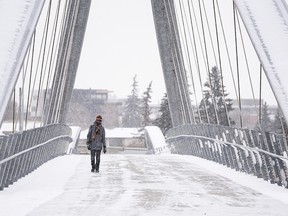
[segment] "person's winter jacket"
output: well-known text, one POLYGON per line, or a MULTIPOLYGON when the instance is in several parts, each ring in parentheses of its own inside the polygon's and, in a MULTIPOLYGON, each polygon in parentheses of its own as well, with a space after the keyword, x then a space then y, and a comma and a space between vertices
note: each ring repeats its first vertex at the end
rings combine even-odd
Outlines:
POLYGON ((89 130, 87 136, 87 143, 88 149, 93 150, 102 150, 102 145, 104 148, 105 151, 106 149, 105 130, 101 124, 97 125, 96 120, 93 125, 90 125, 89 130))

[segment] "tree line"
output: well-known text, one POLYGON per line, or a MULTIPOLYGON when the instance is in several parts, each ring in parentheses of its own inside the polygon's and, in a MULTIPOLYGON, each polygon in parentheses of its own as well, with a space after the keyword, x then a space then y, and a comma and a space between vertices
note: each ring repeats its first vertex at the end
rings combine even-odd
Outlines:
MULTIPOLYGON (((223 84, 223 78, 221 73, 215 65, 209 73, 208 79, 203 86, 204 86, 202 98, 198 106, 195 106, 193 110, 195 118, 195 123, 203 123, 216 124, 226 126, 235 126, 235 120, 230 118, 229 114, 233 109, 232 99, 230 98, 225 86, 223 84)), ((141 98, 138 95, 138 85, 137 76, 135 75, 133 79, 131 94, 129 95, 125 104, 125 109, 124 109, 122 125, 125 127, 144 127, 148 125, 155 125, 159 127, 164 134, 172 127, 172 122, 169 107, 167 93, 165 93, 161 101, 159 112, 159 116, 153 120, 150 119, 151 111, 149 104, 151 103, 152 91, 152 80, 149 84, 146 90, 143 94, 141 98)), ((288 132, 287 126, 279 109, 274 119, 272 118, 267 104, 265 101, 262 107, 259 121, 254 129, 273 132, 280 134, 287 134, 288 132)))

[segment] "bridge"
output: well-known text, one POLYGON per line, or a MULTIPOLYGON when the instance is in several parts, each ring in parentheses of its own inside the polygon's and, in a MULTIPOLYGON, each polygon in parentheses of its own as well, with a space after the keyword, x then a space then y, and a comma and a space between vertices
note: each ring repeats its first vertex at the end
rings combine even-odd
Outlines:
POLYGON ((71 155, 61 156, 46 163, 28 176, 1 192, 0 197, 1 206, 0 215, 121 215, 224 215, 249 215, 258 216, 262 215, 281 216, 287 215, 287 190, 243 173, 238 172, 207 160, 191 156, 185 156, 173 154, 153 155, 118 155, 107 154, 102 156, 101 169, 99 174, 89 173, 89 155, 71 155), (14 207, 17 202, 17 208, 14 207))
POLYGON ((167 94, 172 127, 165 132, 165 136, 152 126, 143 127, 147 154, 127 155, 108 154, 103 156, 103 168, 98 176, 90 173, 86 166, 89 155, 71 155, 81 132, 74 133, 66 118, 73 90, 91 4, 91 0, 65 1, 7 1, 0 1, 0 26, 1 30, 0 55, 0 127, 4 121, 4 115, 11 99, 19 103, 18 119, 13 122, 13 132, 0 137, 0 196, 3 215, 67 215, 91 215, 101 210, 103 215, 123 214, 134 215, 178 214, 215 215, 264 215, 287 215, 287 201, 283 197, 287 196, 288 178, 287 136, 288 110, 288 89, 286 83, 288 47, 288 8, 286 0, 254 0, 214 1, 151 0, 155 29, 167 94), (262 100, 268 87, 275 97, 282 130, 277 132, 264 130, 262 100), (242 92, 250 88, 257 115, 249 117, 257 119, 257 128, 247 128, 242 113, 242 92), (235 125, 230 115, 231 106, 225 86, 231 82, 239 112, 239 124, 235 125), (28 128, 28 114, 33 112, 33 127, 28 128), (20 196, 32 192, 29 205, 20 196), (31 109, 31 97, 37 97, 35 111, 31 109), (41 197, 48 187, 51 191, 47 197, 41 197), (8 204, 19 198, 20 204, 8 204), (35 185, 41 194, 32 191, 35 185), (258 86, 258 98, 254 86, 258 86), (94 182, 99 182, 100 187, 95 186, 94 182), (46 186, 38 186, 42 181, 46 186), (226 13, 227 5, 231 10, 226 13))

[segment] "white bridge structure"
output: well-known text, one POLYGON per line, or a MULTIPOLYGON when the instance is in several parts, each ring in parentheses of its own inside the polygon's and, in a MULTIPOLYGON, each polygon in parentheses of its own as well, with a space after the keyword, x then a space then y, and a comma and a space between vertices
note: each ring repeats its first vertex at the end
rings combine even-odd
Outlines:
MULTIPOLYGON (((188 0, 151 0, 155 29, 168 99, 170 113, 173 127, 165 133, 165 137, 151 126, 145 129, 146 148, 150 154, 136 155, 116 155, 108 154, 103 157, 103 174, 93 177, 87 168, 89 156, 71 155, 71 144, 76 143, 79 136, 72 133, 71 127, 67 123, 67 112, 72 94, 86 28, 92 0, 67 0, 63 1, 41 0, 1 0, 0 8, 0 127, 9 102, 17 90, 19 97, 19 131, 0 137, 0 190, 1 215, 109 215, 250 215, 287 215, 288 208, 286 199, 288 184, 287 134, 242 127, 241 108, 241 90, 250 86, 255 100, 255 86, 259 86, 259 99, 261 99, 262 75, 263 71, 276 100, 284 120, 282 126, 288 123, 288 87, 287 83, 288 29, 288 0, 213 0, 194 1, 188 0), (232 125, 225 97, 225 78, 229 76, 233 84, 240 112, 240 128, 232 125), (32 92, 44 92, 44 102, 36 105, 36 111, 41 107, 44 111, 40 118, 41 123, 32 129, 26 129, 27 119, 23 113, 30 113, 32 92), (57 182, 63 182, 61 189, 46 199, 42 197, 47 191, 42 187, 37 197, 27 181, 24 185, 25 178, 32 182, 43 181, 40 175, 46 165, 49 175, 57 180, 50 179, 50 190, 58 187, 57 182), (217 69, 221 82, 221 97, 202 88, 206 79, 210 88, 214 85, 210 77, 212 68, 217 69), (21 192, 30 193, 25 188, 31 189, 30 206, 21 199, 21 192), (248 177, 246 184, 230 178, 233 174, 248 177), (262 185, 275 189, 276 193, 266 192, 255 185, 262 185), (249 78, 247 83, 241 79, 247 71, 249 78), (258 77, 256 81, 250 80, 254 73, 258 77), (47 167, 56 161, 60 166, 47 167), (225 176, 225 171, 216 173, 222 168, 230 174, 225 176), (250 186, 254 180, 258 182, 250 186), (13 202, 13 206, 5 201, 13 202)), ((261 126, 261 110, 258 119, 261 126)))

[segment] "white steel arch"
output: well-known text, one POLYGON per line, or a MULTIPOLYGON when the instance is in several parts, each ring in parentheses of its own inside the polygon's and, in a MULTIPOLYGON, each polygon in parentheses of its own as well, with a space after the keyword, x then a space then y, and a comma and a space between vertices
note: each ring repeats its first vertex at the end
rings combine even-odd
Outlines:
POLYGON ((286 0, 234 0, 251 40, 259 58, 263 66, 268 80, 274 93, 276 99, 281 108, 286 121, 288 123, 288 87, 287 83, 288 77, 288 63, 287 59, 288 55, 288 8, 286 0))
POLYGON ((24 60, 31 39, 36 25, 40 15, 45 2, 45 0, 24 1, 22 0, 14 0, 12 1, 0 1, 0 30, 1 34, 0 45, 0 127, 8 103, 19 76, 20 70, 24 60))

